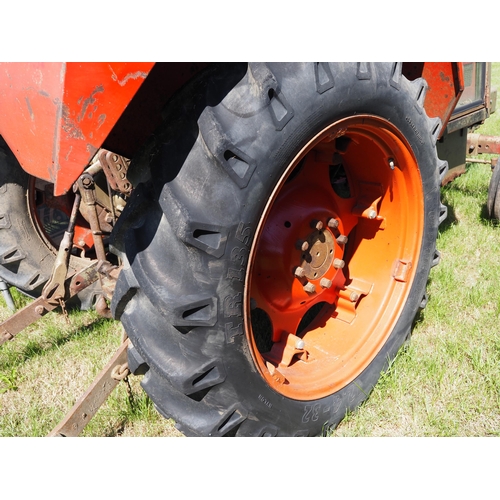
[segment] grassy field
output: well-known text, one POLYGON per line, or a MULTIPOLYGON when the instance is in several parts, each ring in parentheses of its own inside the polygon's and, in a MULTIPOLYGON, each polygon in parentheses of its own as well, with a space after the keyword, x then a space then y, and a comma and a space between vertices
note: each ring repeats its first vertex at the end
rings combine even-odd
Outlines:
MULTIPOLYGON (((375 388, 366 403, 343 421, 330 436, 498 436, 500 432, 500 291, 500 227, 486 218, 485 207, 491 170, 489 164, 468 164, 468 172, 442 190, 443 201, 448 207, 448 218, 439 230, 438 246, 442 256, 440 265, 432 270, 428 288, 430 299, 413 332, 412 343, 401 352, 375 388)), ((95 313, 72 311, 67 322, 62 315, 50 314, 20 334, 16 340, 0 346, 0 436, 44 436, 59 422, 119 346, 122 331, 120 323, 99 318, 95 313)), ((125 383, 120 385, 84 431, 84 436, 180 436, 171 422, 160 417, 139 386, 140 377, 131 377, 132 399, 128 396, 125 383)), ((500 135, 500 110, 488 120, 479 131, 486 134, 500 135)), ((493 84, 500 89, 500 64, 494 64, 493 84)), ((0 297, 0 322, 11 314, 0 297)), ((12 290, 16 304, 20 308, 28 299, 12 290)))

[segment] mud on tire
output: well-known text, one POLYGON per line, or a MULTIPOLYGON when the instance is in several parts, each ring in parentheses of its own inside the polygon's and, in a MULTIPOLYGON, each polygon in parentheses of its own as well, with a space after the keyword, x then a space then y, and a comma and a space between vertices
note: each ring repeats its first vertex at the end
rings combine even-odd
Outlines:
POLYGON ((316 435, 333 426, 365 399, 408 335, 417 311, 426 304, 425 288, 430 268, 440 260, 435 246, 438 224, 447 214, 440 202, 439 187, 448 165, 437 158, 435 144, 442 123, 428 118, 423 108, 427 83, 421 79, 410 82, 402 74, 400 64, 283 63, 213 66, 181 92, 165 112, 165 124, 143 156, 135 161, 136 171, 150 170, 150 180, 139 185, 120 220, 115 246, 127 263, 119 278, 112 305, 114 316, 122 321, 134 347, 128 352, 131 369, 147 368, 142 385, 162 414, 175 419, 181 431, 188 435, 288 436, 293 435, 316 435))

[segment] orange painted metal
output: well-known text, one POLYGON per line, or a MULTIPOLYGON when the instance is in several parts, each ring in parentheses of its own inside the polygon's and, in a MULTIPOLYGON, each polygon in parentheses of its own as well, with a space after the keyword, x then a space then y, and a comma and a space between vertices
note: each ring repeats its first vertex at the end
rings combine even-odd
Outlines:
POLYGON ((422 76, 428 83, 428 89, 425 98, 424 106, 428 117, 439 117, 443 124, 440 136, 444 133, 447 124, 462 94, 464 87, 463 67, 462 63, 452 62, 426 62, 423 67, 422 76))
POLYGON ((148 62, 132 63, 123 62, 79 63, 39 63, 0 63, 0 132, 26 171, 32 175, 54 183, 54 192, 56 196, 64 194, 71 186, 102 144, 154 65, 148 62))
POLYGON ((366 115, 344 119, 328 127, 307 145, 290 165, 267 205, 251 251, 246 290, 246 330, 254 361, 262 376, 277 392, 294 399, 312 400, 327 396, 347 385, 368 366, 392 332, 406 302, 417 269, 424 224, 424 205, 421 176, 414 155, 406 140, 392 124, 378 117, 366 115), (336 151, 335 140, 340 135, 352 140, 346 151, 336 151), (332 156, 345 170, 345 176, 333 178, 332 156), (342 197, 342 189, 348 189, 349 193, 342 197))
POLYGON ((432 118, 440 118, 442 123, 440 137, 444 133, 447 124, 464 90, 463 63, 453 62, 405 62, 403 65, 403 73, 408 79, 412 81, 418 78, 423 78, 427 81, 428 87, 425 96, 424 107, 428 116, 432 118))

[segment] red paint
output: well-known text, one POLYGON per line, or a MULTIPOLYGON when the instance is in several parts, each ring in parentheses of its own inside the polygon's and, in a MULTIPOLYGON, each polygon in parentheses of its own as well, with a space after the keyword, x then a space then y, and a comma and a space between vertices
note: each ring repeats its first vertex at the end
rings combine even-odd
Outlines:
POLYGON ((0 63, 0 132, 15 154, 24 169, 30 174, 54 183, 54 195, 59 196, 67 191, 101 145, 147 76, 154 63, 0 63))

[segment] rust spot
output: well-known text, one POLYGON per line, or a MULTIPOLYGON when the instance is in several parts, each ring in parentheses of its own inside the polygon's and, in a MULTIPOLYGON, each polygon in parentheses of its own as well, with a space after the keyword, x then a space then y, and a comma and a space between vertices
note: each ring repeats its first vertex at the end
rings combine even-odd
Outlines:
POLYGON ((69 115, 69 110, 67 106, 63 104, 62 111, 62 126, 61 124, 62 129, 69 137, 77 139, 83 139, 85 138, 80 128, 71 119, 69 115))
POLYGON ((440 73, 440 77, 443 82, 449 82, 450 80, 449 76, 447 76, 442 70, 440 73))
POLYGON ((144 79, 147 77, 147 73, 139 71, 132 73, 127 74, 122 80, 119 80, 118 77, 110 65, 109 67, 112 73, 112 79, 117 82, 120 86, 124 86, 130 79, 134 80, 138 78, 140 78, 144 79))
POLYGON ((31 119, 31 121, 35 121, 34 113, 33 112, 30 102, 29 97, 26 96, 25 99, 28 109, 31 119))
POLYGON ((73 147, 71 145, 66 155, 65 156, 65 160, 68 161, 69 161, 69 157, 72 151, 73 147))
POLYGON ((98 124, 97 129, 99 129, 104 123, 106 119, 106 115, 104 114, 100 114, 98 118, 98 124))
MULTIPOLYGON (((104 92, 104 88, 101 84, 94 89, 89 97, 83 101, 82 109, 80 114, 77 118, 77 122, 80 122, 85 116, 88 106, 94 103, 96 100, 94 96, 98 93, 102 93, 104 92)), ((80 103, 81 101, 82 97, 79 101, 80 103)))

